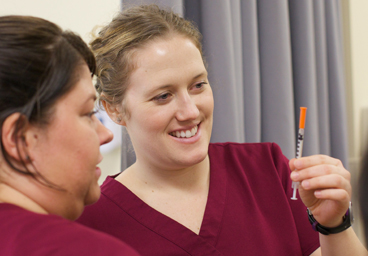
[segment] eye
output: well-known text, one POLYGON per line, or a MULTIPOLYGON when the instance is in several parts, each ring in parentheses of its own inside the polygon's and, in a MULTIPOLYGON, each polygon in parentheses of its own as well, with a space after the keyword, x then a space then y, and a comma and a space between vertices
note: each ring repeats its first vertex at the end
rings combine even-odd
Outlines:
POLYGON ((153 98, 153 100, 158 102, 159 103, 164 103, 168 101, 170 99, 172 95, 169 93, 164 93, 162 94, 157 96, 153 98))
POLYGON ((203 90, 204 89, 204 85, 208 83, 206 82, 202 82, 195 84, 192 88, 192 89, 197 90, 203 90))
POLYGON ((87 114, 88 115, 88 117, 92 118, 97 112, 98 111, 94 110, 87 114))

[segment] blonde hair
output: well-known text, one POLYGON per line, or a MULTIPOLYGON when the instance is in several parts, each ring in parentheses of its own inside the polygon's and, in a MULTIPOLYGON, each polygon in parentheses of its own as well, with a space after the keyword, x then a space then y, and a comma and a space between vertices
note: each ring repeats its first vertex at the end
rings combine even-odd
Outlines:
POLYGON ((198 49, 203 57, 201 41, 202 37, 196 26, 191 22, 181 17, 172 11, 161 9, 156 5, 143 5, 132 7, 121 12, 106 26, 101 29, 98 35, 90 44, 96 58, 97 69, 96 74, 97 78, 95 87, 100 96, 99 101, 103 100, 112 105, 123 103, 124 98, 129 82, 129 77, 135 68, 134 55, 135 51, 154 39, 162 38, 171 34, 178 34, 191 39, 198 49))

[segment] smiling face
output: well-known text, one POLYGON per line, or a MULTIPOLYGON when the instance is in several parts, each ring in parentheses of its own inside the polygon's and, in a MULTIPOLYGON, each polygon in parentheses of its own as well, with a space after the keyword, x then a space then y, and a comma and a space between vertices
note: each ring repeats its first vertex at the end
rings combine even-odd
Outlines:
POLYGON ((158 168, 166 170, 182 169, 200 163, 207 155, 212 129, 213 110, 214 106, 212 91, 208 81, 206 69, 199 51, 190 39, 176 34, 174 36, 156 39, 135 52, 134 59, 136 63, 136 67, 129 80, 129 85, 125 96, 124 105, 126 113, 124 120, 133 144, 137 158, 137 163, 152 168, 158 168))
POLYGON ((84 206, 97 201, 100 195, 100 189, 97 181, 102 171, 96 166, 102 159, 98 146, 110 142, 113 136, 111 132, 104 127, 94 114, 94 103, 96 96, 89 70, 85 64, 78 69, 79 80, 70 92, 56 102, 50 124, 45 128, 35 128, 37 141, 36 145, 32 151, 31 157, 35 168, 48 180, 63 190, 50 189, 54 197, 48 204, 42 206, 49 212, 64 216, 65 218, 73 219, 79 216, 82 212, 84 206))

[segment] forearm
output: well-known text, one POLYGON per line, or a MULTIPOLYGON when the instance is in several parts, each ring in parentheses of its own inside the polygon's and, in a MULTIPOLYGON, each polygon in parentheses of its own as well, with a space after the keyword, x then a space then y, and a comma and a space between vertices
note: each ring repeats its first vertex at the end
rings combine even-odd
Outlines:
POLYGON ((368 256, 368 252, 364 246, 360 241, 356 235, 353 229, 351 227, 346 230, 340 233, 336 234, 324 235, 320 234, 320 241, 322 256, 340 256, 338 255, 344 256, 348 255, 361 256, 368 256))

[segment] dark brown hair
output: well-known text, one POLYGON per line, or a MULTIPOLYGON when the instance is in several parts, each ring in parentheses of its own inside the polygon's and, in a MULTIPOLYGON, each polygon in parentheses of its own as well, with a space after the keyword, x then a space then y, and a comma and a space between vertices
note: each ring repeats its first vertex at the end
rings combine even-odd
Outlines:
MULTIPOLYGON (((55 24, 40 18, 28 16, 1 16, 0 22, 0 128, 8 116, 14 113, 20 113, 20 117, 16 123, 14 134, 18 134, 28 122, 45 128, 50 121, 56 101, 72 89, 78 80, 78 73, 80 65, 87 64, 92 75, 95 71, 96 64, 93 54, 81 38, 77 35, 69 31, 64 31, 55 24)), ((20 157, 24 169, 17 168, 13 165, 9 155, 5 150, 1 138, 1 151, 4 158, 11 168, 19 172, 33 176, 44 181, 37 171, 32 172, 26 168, 24 159, 20 157)), ((19 152, 19 142, 15 136, 19 152)), ((1 129, 0 136, 3 134, 1 129)))

